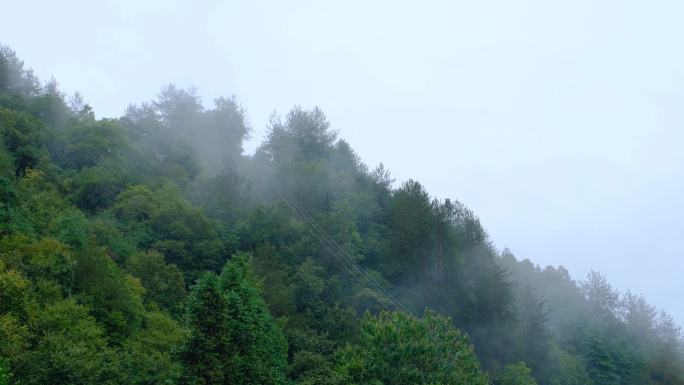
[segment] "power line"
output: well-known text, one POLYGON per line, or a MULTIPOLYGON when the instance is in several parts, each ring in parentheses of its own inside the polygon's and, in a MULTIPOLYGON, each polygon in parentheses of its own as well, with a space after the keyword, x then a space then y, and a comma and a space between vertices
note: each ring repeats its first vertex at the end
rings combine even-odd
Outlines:
MULTIPOLYGON (((321 234, 314 230, 312 233, 326 249, 347 271, 350 275, 362 283, 362 280, 359 276, 358 267, 356 270, 352 269, 353 265, 349 266, 348 261, 343 257, 341 257, 321 235, 321 234)), ((312 224, 305 213, 298 207, 295 201, 285 195, 285 191, 284 186, 281 186, 282 189, 281 196, 288 206, 294 211, 296 215, 300 216, 302 220, 310 225, 312 224)), ((385 310, 391 310, 386 306, 386 301, 378 297, 375 292, 371 291, 371 293, 385 310)))
MULTIPOLYGON (((399 301, 364 269, 343 249, 331 238, 311 217, 307 215, 305 210, 300 206, 303 213, 309 217, 310 223, 314 229, 316 229, 327 241, 330 244, 359 271, 362 276, 374 286, 393 303, 399 308, 411 314, 410 310, 399 301)), ((290 197, 290 198, 294 200, 292 194, 286 191, 290 197)))
POLYGON ((414 317, 412 312, 386 289, 370 274, 362 267, 331 237, 317 224, 313 218, 309 216, 305 209, 299 205, 294 197, 286 187, 275 179, 274 182, 278 188, 280 196, 286 203, 305 223, 309 224, 313 234, 335 259, 363 286, 364 280, 372 286, 371 293, 386 310, 390 310, 384 302, 389 301, 397 308, 414 317), (375 290, 385 297, 385 301, 379 298, 375 290))

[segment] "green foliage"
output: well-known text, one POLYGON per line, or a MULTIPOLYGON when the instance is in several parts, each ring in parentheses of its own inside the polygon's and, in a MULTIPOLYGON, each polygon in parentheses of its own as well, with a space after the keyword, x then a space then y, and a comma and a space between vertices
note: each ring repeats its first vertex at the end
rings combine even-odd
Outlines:
POLYGON ((5 271, 0 271, 0 312, 4 313, 17 312, 22 310, 21 307, 24 303, 28 294, 28 290, 30 282, 18 272, 15 270, 7 270, 5 271))
POLYGON ((4 361, 5 360, 0 360, 0 385, 10 385, 10 381, 12 376, 4 361))
POLYGON ((296 380, 297 384, 305 385, 335 384, 335 374, 332 366, 329 360, 321 354, 307 351, 301 351, 294 354, 290 368, 290 376, 296 380))
POLYGON ((24 62, 17 57, 14 51, 4 45, 0 44, 0 91, 23 97, 37 94, 40 88, 40 82, 30 69, 24 68, 24 62))
POLYGON ((351 384, 465 384, 487 384, 487 379, 481 371, 477 360, 467 337, 452 326, 449 320, 432 313, 426 313, 423 319, 418 319, 399 313, 383 313, 375 317, 368 314, 364 317, 361 338, 358 345, 348 346, 340 351, 336 370, 340 377, 340 383, 351 384))
POLYGON ((9 48, 0 45, 0 384, 487 384, 484 370, 495 374, 495 384, 605 385, 684 384, 684 352, 681 331, 671 317, 659 313, 640 296, 615 291, 604 276, 594 272, 578 284, 563 267, 539 267, 527 260, 518 261, 509 250, 497 251, 476 215, 457 200, 433 198, 418 181, 410 180, 397 187, 384 166, 369 171, 345 140, 340 140, 321 110, 296 107, 283 118, 273 117, 266 139, 252 156, 243 155, 243 142, 250 132, 243 108, 234 98, 217 98, 212 107, 204 107, 196 90, 166 86, 155 101, 130 107, 121 119, 99 119, 78 94, 67 102, 54 79, 42 85, 9 48), (426 315, 421 319, 381 310, 403 307, 426 315))
POLYGON ((546 301, 537 294, 529 285, 519 290, 516 306, 518 317, 518 339, 517 344, 520 348, 518 355, 527 362, 531 363, 529 366, 539 378, 546 380, 549 374, 550 368, 549 352, 551 351, 551 334, 548 329, 548 313, 546 309, 546 301))
POLYGON ((244 110, 235 99, 222 97, 215 99, 213 109, 204 109, 196 89, 180 89, 173 85, 169 85, 163 88, 157 100, 149 104, 129 107, 126 118, 135 125, 135 130, 147 137, 144 141, 146 146, 150 144, 154 146, 157 160, 168 157, 177 159, 173 162, 179 164, 191 179, 200 172, 197 163, 210 175, 215 175, 222 169, 224 161, 237 160, 242 153, 242 141, 248 136, 250 129, 244 115, 244 110), (164 142, 163 136, 171 136, 187 144, 193 156, 187 157, 188 152, 172 142, 164 142), (165 143, 162 148, 158 147, 159 143, 165 143))
POLYGON ((292 156, 303 159, 319 158, 325 155, 337 137, 336 133, 330 129, 330 124, 322 111, 316 107, 310 111, 304 110, 300 107, 295 107, 288 114, 284 122, 276 117, 270 123, 270 131, 267 139, 263 146, 263 150, 269 154, 274 160, 281 161, 293 160, 292 156))
POLYGON ((506 365, 500 373, 496 376, 495 383, 498 385, 537 385, 537 383, 531 374, 531 371, 524 362, 518 362, 518 363, 506 365))
POLYGON ((292 269, 280 260, 272 246, 263 245, 258 247, 253 251, 253 255, 250 259, 250 269, 259 280, 262 288, 262 296, 269 307, 270 312, 276 317, 281 317, 294 312, 294 297, 293 288, 291 283, 292 269))
POLYGON ((41 124, 36 118, 25 112, 14 111, 4 107, 0 106, 0 138, 5 147, 15 159, 15 171, 16 175, 23 175, 27 169, 36 167, 43 159, 47 154, 43 147, 44 141, 45 131, 41 130, 41 124))
POLYGON ((116 165, 103 164, 91 167, 85 168, 78 173, 72 186, 73 190, 73 198, 76 205, 83 210, 91 214, 110 207, 114 202, 118 194, 123 190, 126 185, 125 171, 121 169, 116 165))
POLYGON ((15 373, 23 384, 44 384, 49 383, 72 384, 115 383, 121 374, 118 369, 118 361, 114 352, 106 346, 104 332, 97 324, 94 318, 90 316, 87 307, 76 304, 74 300, 64 300, 48 306, 37 315, 34 334, 41 336, 32 348, 20 357, 20 362, 15 373))
POLYGON ((326 273, 325 268, 308 259, 302 263, 294 274, 290 286, 293 296, 294 314, 289 315, 285 329, 291 348, 294 352, 316 352, 328 355, 332 354, 335 348, 354 339, 358 333, 358 321, 356 315, 350 306, 346 306, 337 302, 339 294, 339 282, 335 279, 325 279, 326 273))
POLYGON ((220 237, 218 224, 206 217, 202 211, 192 206, 184 200, 179 190, 170 184, 154 191, 142 185, 135 185, 118 195, 116 202, 112 208, 112 213, 119 222, 121 232, 134 240, 137 246, 145 249, 152 248, 162 253, 167 261, 176 265, 185 272, 195 272, 203 270, 218 271, 227 252, 224 240, 220 237))
POLYGON ((132 256, 126 261, 126 268, 129 273, 140 280, 146 291, 146 298, 151 302, 157 305, 162 309, 174 314, 178 314, 181 309, 180 306, 183 302, 186 294, 183 276, 176 266, 166 264, 163 257, 160 253, 153 251, 145 253, 139 253, 132 256))
POLYGON ((184 370, 181 383, 188 384, 214 384, 221 383, 244 384, 285 384, 287 346, 283 334, 270 315, 246 269, 246 256, 236 255, 225 266, 219 278, 209 272, 199 280, 192 290, 188 303, 188 322, 191 334, 181 353, 184 370))
POLYGON ((94 167, 106 159, 126 155, 130 151, 130 145, 127 140, 126 133, 114 120, 101 120, 85 119, 77 121, 60 131, 59 136, 52 145, 51 152, 55 163, 64 168, 79 170, 85 168, 94 167))
POLYGON ((551 385, 591 385, 592 382, 587 373, 584 365, 581 360, 581 357, 575 356, 561 350, 556 350, 556 354, 559 356, 557 360, 558 362, 558 369, 555 378, 551 381, 551 385))
POLYGON ((259 290, 250 276, 247 266, 247 257, 243 254, 237 254, 226 264, 219 278, 220 286, 223 291, 227 301, 227 322, 230 333, 230 343, 238 353, 231 360, 231 372, 232 383, 239 384, 282 384, 286 382, 284 377, 286 365, 287 343, 279 327, 274 321, 260 295, 259 290))
POLYGON ((64 287, 65 293, 69 291, 72 283, 75 263, 71 252, 67 246, 52 238, 43 238, 35 242, 31 242, 23 236, 5 237, 0 242, 0 259, 4 261, 7 267, 12 267, 23 272, 32 280, 36 281, 41 279, 54 281, 64 287))
POLYGON ((400 189, 394 193, 390 215, 390 224, 393 236, 393 253, 399 256, 399 264, 397 270, 404 274, 416 268, 423 269, 423 264, 427 262, 427 256, 432 250, 433 223, 432 208, 429 195, 418 182, 411 180, 402 185, 400 189))
POLYGON ((10 363, 19 361, 23 355, 30 346, 30 339, 31 335, 28 326, 19 316, 8 313, 0 315, 0 357, 8 359, 5 363, 8 369, 10 363))
POLYGON ((9 234, 21 234, 36 239, 51 233, 54 227, 54 222, 59 218, 61 213, 69 207, 68 203, 59 192, 55 186, 47 180, 45 173, 39 170, 28 169, 23 176, 12 181, 13 198, 7 202, 10 206, 11 219, 7 229, 9 234))
POLYGON ((59 213, 51 222, 49 226, 49 233, 63 243, 72 247, 83 247, 89 238, 89 228, 90 224, 85 214, 81 211, 75 208, 67 208, 59 213))
POLYGON ((124 355, 122 359, 122 365, 128 376, 126 383, 131 384, 149 385, 158 384, 177 384, 182 368, 180 363, 175 356, 175 352, 179 350, 185 340, 186 332, 174 321, 168 316, 161 312, 152 312, 145 318, 142 328, 134 332, 131 336, 123 345, 121 350, 124 355))
POLYGON ((139 282, 121 271, 103 248, 95 246, 89 243, 75 252, 76 266, 74 274, 74 293, 81 302, 87 304, 95 318, 105 326, 113 341, 120 341, 139 327, 142 321, 144 310, 141 297, 143 289, 139 282))
POLYGON ((187 322, 190 333, 189 337, 182 349, 180 354, 183 365, 183 371, 180 383, 189 385, 202 384, 220 384, 228 381, 229 371, 227 360, 230 354, 228 340, 230 333, 227 322, 227 305, 226 300, 219 285, 218 276, 208 273, 200 278, 193 288, 188 299, 187 314, 187 322))

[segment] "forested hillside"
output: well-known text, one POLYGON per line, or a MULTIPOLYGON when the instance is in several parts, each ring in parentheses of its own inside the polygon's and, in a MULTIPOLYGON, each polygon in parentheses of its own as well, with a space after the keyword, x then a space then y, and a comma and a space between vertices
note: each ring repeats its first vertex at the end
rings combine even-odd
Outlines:
POLYGON ((541 267, 494 247, 477 216, 457 200, 433 198, 417 180, 396 185, 384 167, 369 169, 332 127, 321 110, 295 107, 286 116, 272 118, 267 136, 253 155, 243 154, 243 143, 251 133, 242 106, 233 98, 220 98, 205 106, 195 90, 165 86, 155 100, 128 108, 119 119, 98 119, 80 96, 65 97, 54 82, 41 83, 6 46, 1 48, 0 62, 0 385, 89 384, 382 384, 613 385, 684 384, 681 331, 671 317, 653 308, 639 295, 616 292, 599 272, 576 282, 563 267, 541 267))

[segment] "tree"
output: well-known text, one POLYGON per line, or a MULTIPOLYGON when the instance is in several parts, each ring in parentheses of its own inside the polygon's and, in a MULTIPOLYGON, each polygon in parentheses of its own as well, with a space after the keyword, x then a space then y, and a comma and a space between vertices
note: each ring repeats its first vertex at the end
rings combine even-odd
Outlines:
POLYGON ((113 204, 118 195, 125 187, 129 182, 126 178, 126 172, 117 164, 100 164, 95 166, 82 169, 73 182, 73 200, 77 206, 88 213, 93 214, 109 207, 113 204))
POLYGON ((126 132, 118 122, 113 120, 105 120, 97 121, 89 119, 75 122, 58 133, 58 137, 51 143, 50 152, 54 162, 63 167, 78 170, 87 167, 93 167, 104 160, 124 156, 130 156, 131 146, 126 132))
POLYGON ((655 334, 657 312, 655 308, 647 303, 643 295, 635 295, 628 291, 623 296, 620 302, 621 317, 634 336, 645 342, 649 339, 650 335, 655 334))
POLYGON ((555 355, 555 362, 557 362, 556 374, 549 384, 553 385, 589 385, 593 384, 587 373, 580 356, 572 355, 560 349, 556 348, 554 351, 555 355))
MULTIPOLYGON (((432 240, 435 218, 429 196, 420 183, 410 180, 403 184, 401 188, 394 192, 390 212, 390 227, 392 231, 392 241, 395 267, 388 270, 390 279, 403 279, 408 272, 415 271, 425 272, 427 269, 428 255, 432 250, 433 244, 432 240)), ((415 275, 414 278, 421 278, 415 275)))
POLYGON ((279 161, 290 161, 325 157, 329 152, 334 142, 337 138, 337 133, 330 129, 330 125, 324 113, 318 108, 307 111, 296 105, 288 114, 284 122, 277 115, 271 118, 267 140, 259 149, 269 155, 272 160, 279 161))
POLYGON ((185 285, 182 273, 175 265, 170 265, 165 262, 163 257, 159 252, 153 251, 145 253, 138 253, 130 257, 126 262, 126 268, 133 276, 139 278, 146 290, 146 298, 151 302, 156 304, 161 308, 173 314, 177 314, 181 309, 181 305, 186 295, 185 285))
POLYGON ((219 278, 221 287, 227 300, 227 322, 230 333, 230 342, 237 353, 231 360, 231 384, 284 384, 287 362, 287 345, 284 335, 269 313, 266 305, 260 295, 259 290, 249 272, 247 262, 247 254, 237 254, 226 264, 219 278))
POLYGON ((549 358, 551 337, 548 327, 548 313, 546 309, 546 301, 542 298, 527 284, 521 291, 517 305, 518 321, 518 343, 520 347, 520 355, 539 379, 542 374, 548 373, 550 364, 549 358))
POLYGON ((10 381, 12 376, 4 361, 5 360, 0 360, 0 385, 10 385, 10 381))
POLYGON ((185 330, 166 314, 162 312, 155 311, 147 314, 142 328, 133 333, 121 347, 121 361, 127 384, 138 385, 177 384, 180 375, 181 365, 175 354, 182 345, 186 337, 185 330))
POLYGON ((18 58, 13 50, 4 45, 0 44, 0 91, 16 94, 26 97, 37 95, 40 90, 40 81, 34 74, 32 70, 24 68, 24 62, 18 58))
MULTIPOLYGON (((0 240, 0 263, 4 261, 10 272, 20 273, 27 278, 27 283, 40 284, 33 287, 42 303, 48 303, 72 292, 76 264, 71 251, 67 246, 51 238, 44 238, 34 242, 29 242, 24 236, 12 236, 0 240)), ((22 297, 15 292, 10 299, 2 302, 11 303, 22 297)), ((0 268, 0 274, 2 274, 2 268, 0 268)))
POLYGON ((202 277, 192 291, 188 305, 188 322, 190 329, 190 337, 182 350, 181 356, 184 366, 182 384, 282 384, 286 383, 287 347, 283 334, 272 318, 247 270, 247 260, 245 255, 237 255, 225 265, 220 277, 210 273, 202 277))
POLYGON ((105 326, 111 340, 120 342, 141 326, 144 315, 144 307, 142 301, 142 294, 144 290, 138 280, 124 273, 112 260, 103 248, 92 243, 86 243, 86 245, 75 252, 76 266, 74 272, 74 281, 73 292, 82 304, 87 304, 95 318, 105 326))
POLYGON ((30 281, 21 275, 21 273, 15 270, 5 270, 1 261, 0 263, 0 314, 11 313, 20 313, 24 311, 23 307, 27 299, 30 285, 30 281))
POLYGON ((207 273, 199 279, 190 293, 187 303, 187 323, 190 333, 189 337, 182 348, 180 356, 183 367, 180 383, 184 385, 215 385, 227 383, 229 374, 229 367, 228 358, 231 353, 229 344, 230 332, 227 319, 227 301, 220 288, 218 278, 215 274, 207 273))
POLYGON ((267 138, 253 156, 243 156, 243 142, 250 130, 243 107, 233 98, 218 98, 210 108, 203 105, 196 88, 165 87, 156 101, 130 107, 121 119, 97 119, 92 109, 76 94, 68 104, 54 79, 42 85, 10 49, 0 45, 0 385, 32 384, 282 384, 291 380, 300 384, 486 384, 480 364, 501 384, 604 385, 684 385, 684 363, 681 330, 671 317, 659 313, 641 297, 628 293, 620 297, 601 274, 593 272, 579 285, 563 267, 541 267, 527 260, 517 261, 509 250, 498 251, 476 214, 454 199, 436 200, 415 180, 397 187, 383 166, 371 172, 347 142, 339 138, 321 110, 295 107, 283 118, 272 118, 267 138), (396 305, 393 296, 409 309, 436 311, 418 319, 402 313, 376 313, 396 305), (188 296, 184 282, 195 283, 188 296))
POLYGON ((615 348, 607 338, 607 337, 601 330, 588 330, 581 336, 576 337, 581 339, 582 350, 581 352, 586 361, 587 372, 595 385, 615 385, 619 384, 622 378, 616 354, 617 352, 615 348))
POLYGON ((290 376, 300 385, 331 385, 335 384, 335 375, 330 360, 321 354, 307 351, 301 351, 294 354, 290 368, 290 376))
POLYGON ((66 299, 47 306, 38 313, 35 322, 33 333, 37 338, 30 350, 21 356, 15 376, 23 384, 31 385, 48 384, 63 384, 80 385, 108 383, 123 383, 121 376, 120 363, 114 351, 107 346, 104 330, 100 328, 95 319, 90 315, 87 307, 76 303, 73 299, 66 299))
POLYGON ((162 188, 153 190, 144 185, 131 186, 118 195, 111 212, 119 222, 119 227, 124 234, 135 243, 137 247, 144 249, 153 249, 161 252, 168 263, 174 264, 186 274, 186 278, 190 282, 204 270, 217 271, 221 268, 227 256, 226 245, 220 235, 221 228, 218 223, 210 219, 198 208, 191 205, 183 196, 180 190, 172 184, 165 184, 162 188))
POLYGON ((682 357, 684 352, 682 344, 681 328, 674 322, 673 318, 664 312, 660 312, 657 317, 655 327, 657 338, 657 344, 655 353, 652 361, 650 365, 651 373, 651 378, 655 384, 673 384, 677 385, 684 384, 684 365, 682 361, 682 357))
POLYGON ((581 287, 590 305, 597 315, 603 317, 615 317, 619 303, 619 293, 615 291, 602 274, 592 270, 587 276, 586 280, 582 283, 581 287))
POLYGON ((470 385, 487 384, 487 378, 481 371, 477 360, 467 337, 452 326, 450 320, 427 311, 421 320, 402 313, 391 313, 383 312, 376 316, 372 316, 368 313, 364 316, 360 341, 355 345, 349 345, 339 351, 336 369, 340 384, 412 384, 457 384, 470 385))
POLYGON ((496 376, 495 383, 497 385, 537 385, 537 383, 531 374, 531 371, 524 362, 518 362, 518 363, 506 365, 500 373, 496 376))
POLYGON ((33 168, 37 167, 39 163, 45 159, 47 152, 44 148, 45 137, 47 133, 43 128, 41 122, 32 115, 22 111, 16 111, 0 106, 0 141, 14 158, 15 168, 15 175, 19 176, 24 175, 27 169, 33 168))

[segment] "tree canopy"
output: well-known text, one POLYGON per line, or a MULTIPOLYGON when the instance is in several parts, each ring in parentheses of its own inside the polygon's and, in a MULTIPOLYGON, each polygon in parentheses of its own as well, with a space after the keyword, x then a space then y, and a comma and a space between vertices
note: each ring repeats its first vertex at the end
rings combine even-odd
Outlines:
POLYGON ((267 136, 254 154, 244 154, 244 142, 251 132, 245 110, 235 97, 217 98, 211 107, 204 106, 197 90, 166 85, 155 100, 130 106, 121 118, 99 119, 79 94, 67 99, 54 80, 42 83, 8 47, 0 46, 0 385, 37 384, 476 384, 605 385, 684 384, 681 329, 670 316, 652 307, 642 295, 617 292, 602 273, 592 272, 583 280, 575 280, 564 267, 541 267, 495 247, 477 215, 457 200, 435 198, 415 179, 396 184, 383 165, 370 170, 333 128, 320 108, 295 107, 283 117, 273 116, 267 136))

